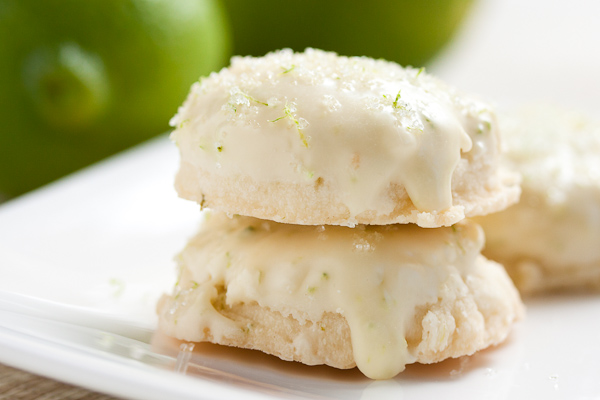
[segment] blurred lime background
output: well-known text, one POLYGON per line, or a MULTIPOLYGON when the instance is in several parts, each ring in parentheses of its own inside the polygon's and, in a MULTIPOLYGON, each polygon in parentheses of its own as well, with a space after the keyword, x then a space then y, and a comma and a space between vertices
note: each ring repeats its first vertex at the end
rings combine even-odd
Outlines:
POLYGON ((323 48, 345 55, 364 55, 392 60, 405 65, 421 66, 427 63, 450 39, 474 0, 382 0, 369 3, 355 0, 300 1, 247 0, 0 0, 0 180, 0 197, 8 198, 19 195, 114 153, 168 130, 168 121, 183 101, 191 84, 200 77, 226 65, 231 54, 260 55, 285 46, 300 51, 307 47, 323 48))
POLYGON ((234 33, 234 54, 261 56, 271 50, 286 47, 301 51, 308 47, 334 51, 342 55, 355 56, 365 55, 397 62, 403 65, 423 66, 448 42, 470 7, 472 0, 306 0, 285 1, 267 0, 223 0, 230 18, 234 33))

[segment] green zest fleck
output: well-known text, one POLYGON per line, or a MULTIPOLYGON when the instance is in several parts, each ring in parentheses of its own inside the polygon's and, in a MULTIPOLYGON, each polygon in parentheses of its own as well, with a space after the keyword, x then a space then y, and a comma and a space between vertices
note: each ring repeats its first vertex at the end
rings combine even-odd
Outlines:
POLYGON ((477 132, 478 134, 482 134, 486 131, 491 131, 492 127, 491 123, 488 121, 483 121, 481 122, 483 123, 479 124, 477 132))
POLYGON ((283 115, 285 116, 282 116, 273 120, 269 120, 268 122, 276 122, 287 117, 287 115, 283 115))
POLYGON ((192 281, 192 289, 195 289, 199 287, 199 283, 195 281, 192 281))
POLYGON ((426 67, 421 67, 417 73, 415 77, 416 78, 418 78, 421 73, 424 72, 425 68, 426 67))
POLYGON ((223 146, 221 145, 219 146, 217 146, 217 148, 218 152, 222 152, 223 148, 223 146))
POLYGON ((185 125, 189 123, 189 119, 184 119, 186 120, 181 121, 179 125, 178 124, 178 129, 182 129, 185 125))
POLYGON ((386 310, 390 309, 389 308, 389 305, 387 300, 385 296, 386 295, 382 296, 381 300, 382 304, 382 307, 386 310))
POLYGON ((329 274, 327 272, 323 272, 322 275, 322 279, 324 280, 328 280, 329 278, 329 274))
MULTIPOLYGON (((456 245, 460 250, 464 255, 466 252, 465 248, 463 247, 459 237, 457 235, 456 240, 456 245)), ((452 225, 451 227, 454 234, 458 234, 461 230, 461 228, 456 226, 457 225, 452 225)))
POLYGON ((307 290, 309 294, 314 294, 316 292, 317 288, 318 287, 312 286, 310 288, 309 286, 307 290))
POLYGON ((285 118, 289 118, 296 126, 301 140, 304 145, 304 146, 308 148, 308 142, 301 128, 300 129, 300 124, 298 120, 292 111, 288 103, 284 106, 284 115, 280 117, 273 120, 269 120, 269 122, 276 122, 285 118))
POLYGON ((281 74, 286 74, 294 70, 295 69, 295 65, 293 63, 292 66, 290 68, 286 69, 284 67, 280 67, 283 69, 283 73, 282 71, 281 74))
POLYGON ((268 106, 268 103, 260 101, 249 95, 243 92, 239 92, 239 93, 250 101, 253 102, 266 106, 268 106))
POLYGON ((403 109, 405 108, 403 107, 398 105, 398 101, 401 97, 401 91, 400 89, 395 98, 395 99, 392 104, 393 108, 398 109, 398 108, 403 109))
POLYGON ((124 291, 125 287, 125 283, 122 281, 116 278, 112 278, 109 282, 111 286, 113 286, 115 289, 113 293, 114 298, 115 297, 120 297, 124 291))
POLYGON ((177 268, 179 268, 178 275, 177 279, 175 283, 175 287, 177 287, 181 284, 180 283, 183 273, 183 266, 181 265, 177 268))
POLYGON ((406 130, 411 131, 415 130, 418 131, 423 132, 423 129, 419 128, 416 128, 411 126, 407 126, 406 129, 406 130))
POLYGON ((424 116, 425 121, 428 123, 431 128, 435 129, 435 127, 432 121, 428 117, 424 116))
POLYGON ((242 91, 237 88, 237 89, 234 94, 240 94, 251 102, 253 102, 266 106, 268 106, 269 105, 265 102, 261 101, 242 91))
POLYGON ((227 261, 226 266, 226 268, 230 268, 232 263, 231 260, 231 256, 230 252, 226 252, 225 256, 226 256, 227 261))

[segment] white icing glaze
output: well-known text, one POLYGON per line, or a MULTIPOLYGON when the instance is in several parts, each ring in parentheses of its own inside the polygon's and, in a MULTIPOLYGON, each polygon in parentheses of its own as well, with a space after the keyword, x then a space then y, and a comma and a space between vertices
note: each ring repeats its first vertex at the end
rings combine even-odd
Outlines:
POLYGON ((362 212, 375 210, 379 214, 390 214, 396 205, 388 195, 391 185, 403 186, 419 212, 441 212, 452 207, 452 176, 461 158, 495 157, 497 141, 494 115, 488 106, 461 94, 422 71, 379 60, 340 57, 332 53, 309 49, 304 54, 284 50, 259 58, 233 58, 231 66, 193 85, 190 95, 171 122, 176 129, 171 137, 179 146, 183 162, 218 176, 251 176, 256 183, 268 185, 277 182, 313 184, 319 179, 333 186, 350 212, 349 224, 362 212))
POLYGON ((342 313, 350 327, 354 356, 359 369, 371 378, 382 379, 393 377, 417 358, 407 350, 405 334, 407 328, 412 322, 418 307, 437 302, 440 290, 453 279, 463 280, 474 266, 483 242, 482 231, 477 225, 466 221, 449 228, 425 229, 411 225, 359 226, 355 228, 324 226, 300 226, 271 222, 245 217, 229 218, 222 214, 213 214, 207 220, 202 230, 190 243, 179 257, 181 274, 169 305, 161 318, 169 324, 176 325, 177 337, 191 341, 196 332, 209 328, 215 338, 240 334, 249 327, 242 326, 218 313, 213 306, 219 287, 225 288, 227 305, 253 302, 282 314, 319 321, 325 312, 342 313))

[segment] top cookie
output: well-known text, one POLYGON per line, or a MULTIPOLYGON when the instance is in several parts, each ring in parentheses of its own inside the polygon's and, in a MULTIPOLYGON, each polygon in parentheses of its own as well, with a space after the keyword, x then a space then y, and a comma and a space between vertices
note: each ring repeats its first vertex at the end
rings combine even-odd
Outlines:
POLYGON ((172 136, 181 151, 181 165, 175 182, 180 196, 217 210, 281 222, 310 225, 335 225, 415 223, 423 227, 449 226, 468 216, 482 215, 500 210, 517 201, 519 193, 518 178, 498 169, 499 143, 495 115, 489 106, 446 85, 421 70, 401 67, 394 63, 361 57, 342 57, 332 53, 309 49, 302 54, 283 49, 260 58, 234 57, 231 66, 194 84, 187 99, 171 122, 175 129, 172 136))

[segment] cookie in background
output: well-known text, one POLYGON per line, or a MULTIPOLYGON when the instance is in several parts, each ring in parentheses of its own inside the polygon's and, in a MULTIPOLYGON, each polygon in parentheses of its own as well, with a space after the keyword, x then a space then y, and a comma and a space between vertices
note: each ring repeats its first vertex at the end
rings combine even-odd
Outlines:
POLYGON ((499 121, 505 148, 504 163, 522 173, 522 195, 519 203, 499 213, 484 216, 475 219, 484 228, 486 236, 485 255, 504 264, 519 289, 525 294, 568 289, 600 288, 600 185, 600 122, 592 120, 583 114, 547 105, 535 105, 506 115, 499 121))

